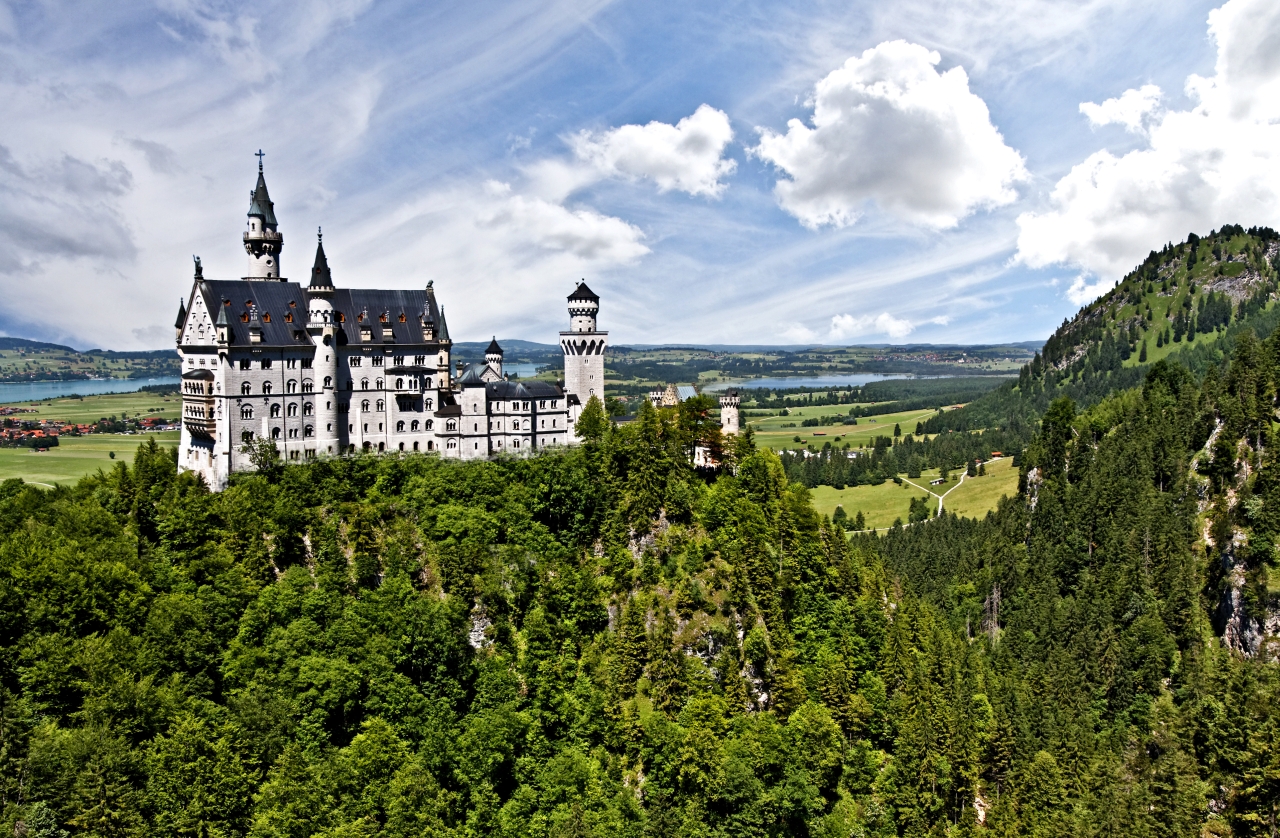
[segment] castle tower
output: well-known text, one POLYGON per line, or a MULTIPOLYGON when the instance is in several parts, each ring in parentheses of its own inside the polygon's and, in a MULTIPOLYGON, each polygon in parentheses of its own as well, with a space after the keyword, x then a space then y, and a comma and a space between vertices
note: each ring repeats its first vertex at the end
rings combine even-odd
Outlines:
POLYGON ((723 435, 736 435, 740 428, 739 408, 740 404, 740 393, 735 389, 726 390, 719 398, 721 425, 721 431, 723 435))
POLYGON ((503 351, 496 341, 496 336, 494 336, 486 350, 485 359, 486 364, 492 369, 500 379, 503 375, 503 351))
POLYGON ((258 280, 280 280, 279 260, 283 242, 281 234, 277 230, 277 222, 265 182, 262 164, 263 153, 258 151, 259 169, 256 187, 251 193, 248 215, 248 228, 243 235, 244 246, 248 255, 248 271, 245 279, 258 280))
MULTIPOLYGON (((571 411, 580 411, 593 395, 604 401, 604 358, 608 333, 597 330, 597 316, 599 308, 599 297, 581 280, 572 294, 567 298, 570 317, 570 330, 560 333, 565 362, 565 395, 577 398, 577 408, 571 407, 571 411)), ((577 413, 571 412, 570 423, 577 422, 577 413)))
MULTIPOLYGON (((450 337, 444 307, 438 307, 439 315, 439 322, 436 329, 436 338, 439 343, 439 351, 437 367, 437 372, 440 389, 447 390, 452 386, 451 369, 450 365, 452 341, 450 337)), ((427 296, 429 305, 435 302, 435 296, 432 281, 428 281, 427 296)))
POLYGON ((315 403, 315 436, 317 453, 332 455, 341 454, 341 429, 338 407, 338 323, 333 309, 332 298, 335 291, 322 240, 322 232, 318 230, 316 255, 308 290, 308 317, 307 330, 317 345, 313 362, 315 403))

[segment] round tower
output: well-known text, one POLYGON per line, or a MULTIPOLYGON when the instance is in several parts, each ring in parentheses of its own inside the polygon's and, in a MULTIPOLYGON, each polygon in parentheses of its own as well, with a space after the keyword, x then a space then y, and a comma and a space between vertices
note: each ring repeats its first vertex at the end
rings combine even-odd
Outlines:
POLYGON ((500 378, 503 376, 503 351, 496 341, 496 336, 494 336, 486 350, 485 359, 486 365, 493 369, 496 375, 500 378))
POLYGON ((721 427, 722 435, 735 435, 739 432, 740 426, 739 410, 740 404, 740 393, 735 389, 729 389, 719 396, 721 427))
POLYGON ((248 257, 248 270, 245 279, 258 280, 280 280, 280 254, 283 243, 282 235, 278 232, 276 219, 265 181, 262 162, 263 152, 258 151, 259 167, 257 184, 251 193, 248 214, 248 227, 242 237, 248 257))
POLYGON ((604 401, 604 356, 607 345, 608 333, 597 330, 597 316, 600 298, 584 282, 580 281, 571 295, 567 298, 570 317, 570 330, 560 334, 565 366, 565 391, 570 407, 569 424, 575 423, 582 408, 594 396, 604 401))
POLYGON ((308 305, 308 317, 307 330, 316 345, 313 361, 314 424, 315 453, 319 455, 335 455, 341 452, 341 427, 338 407, 339 391, 338 363, 339 325, 333 308, 332 299, 335 290, 322 241, 322 232, 318 229, 316 257, 307 291, 308 305))

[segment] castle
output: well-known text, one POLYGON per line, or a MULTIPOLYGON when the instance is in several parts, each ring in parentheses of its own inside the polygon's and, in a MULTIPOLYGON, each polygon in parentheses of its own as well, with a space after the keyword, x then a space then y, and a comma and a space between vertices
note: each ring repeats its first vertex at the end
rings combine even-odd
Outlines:
POLYGON ((261 439, 271 440, 284 460, 297 461, 360 452, 437 452, 443 457, 478 459, 572 444, 577 417, 591 396, 604 397, 604 357, 609 333, 597 329, 599 297, 581 282, 568 297, 570 328, 559 335, 565 363, 563 387, 540 381, 510 381, 503 373, 503 351, 494 339, 489 345, 483 363, 451 365, 452 342, 445 315, 430 280, 422 290, 346 289, 335 284, 320 236, 308 286, 282 277, 280 259, 284 242, 267 189, 260 155, 258 178, 250 199, 247 228, 242 237, 248 260, 247 275, 238 280, 205 279, 198 257, 191 292, 180 304, 175 330, 182 371, 182 425, 178 468, 200 474, 212 489, 225 488, 230 473, 254 468, 246 444, 261 439))

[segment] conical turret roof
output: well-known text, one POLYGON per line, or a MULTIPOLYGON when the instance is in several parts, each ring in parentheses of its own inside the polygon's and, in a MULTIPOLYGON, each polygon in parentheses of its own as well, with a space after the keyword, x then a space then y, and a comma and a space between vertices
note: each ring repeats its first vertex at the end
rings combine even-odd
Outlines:
POLYGON ((260 162, 258 177, 255 188, 251 194, 251 201, 247 215, 251 217, 256 216, 262 218, 264 226, 273 229, 278 225, 273 210, 273 203, 270 199, 265 181, 263 170, 260 162))
POLYGON ((491 355, 496 355, 501 357, 504 354, 502 349, 496 341, 496 335, 491 340, 491 341, 486 350, 486 356, 491 355))
POLYGON ((322 236, 318 234, 317 250, 309 287, 314 289, 319 288, 333 288, 331 273, 323 247, 322 236))
POLYGON ((440 307, 440 320, 437 340, 442 341, 447 341, 451 340, 449 335, 444 307, 440 307))
POLYGON ((572 294, 567 297, 568 301, 581 300, 587 300, 599 303, 599 296, 592 292, 590 288, 586 285, 585 281, 580 281, 572 294))
POLYGON ((180 299, 180 305, 174 328, 182 328, 185 324, 187 313, 184 301, 180 299))
POLYGON ((227 314, 227 306, 225 304, 219 305, 219 313, 215 323, 216 326, 222 327, 226 327, 230 326, 227 314))

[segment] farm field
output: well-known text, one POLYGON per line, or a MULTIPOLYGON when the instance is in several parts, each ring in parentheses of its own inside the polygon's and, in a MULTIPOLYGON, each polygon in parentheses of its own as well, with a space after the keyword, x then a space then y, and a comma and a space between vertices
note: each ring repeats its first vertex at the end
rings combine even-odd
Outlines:
POLYGON ((62 398, 39 402, 15 402, 15 406, 34 408, 36 412, 18 414, 8 418, 19 419, 53 419, 79 423, 88 423, 114 415, 121 418, 126 413, 129 417, 163 416, 177 419, 181 409, 181 399, 178 395, 164 396, 141 391, 129 393, 89 396, 78 399, 62 398))
POLYGON ((934 415, 935 411, 930 408, 859 418, 858 425, 835 425, 815 427, 799 427, 802 419, 830 415, 847 415, 850 405, 790 408, 790 415, 753 418, 746 420, 756 432, 756 445, 774 450, 803 448, 811 444, 820 449, 826 441, 842 446, 848 442, 853 447, 871 443, 875 436, 892 436, 894 423, 900 423, 903 435, 914 432, 916 424, 934 415), (801 436, 801 443, 794 442, 795 436, 801 436), (792 423, 797 427, 781 427, 792 423))
POLYGON ((1012 467, 1012 457, 988 462, 986 475, 959 481, 959 472, 954 473, 948 482, 939 486, 929 486, 930 482, 938 477, 938 470, 927 470, 917 479, 898 485, 890 480, 877 486, 864 485, 837 490, 830 486, 820 486, 809 490, 817 513, 830 516, 840 504, 851 519, 862 510, 868 528, 889 528, 898 517, 906 523, 911 499, 928 496, 932 509, 936 510, 938 495, 946 494, 944 509, 961 516, 979 518, 995 508, 1002 496, 1017 494, 1018 470, 1012 467))
POLYGON ((80 437, 62 437, 58 446, 42 453, 24 448, 0 448, 0 480, 20 478, 27 482, 47 486, 58 484, 73 484, 86 475, 95 472, 100 468, 108 471, 116 461, 124 460, 131 463, 137 447, 149 438, 155 438, 158 444, 168 448, 176 448, 179 441, 179 431, 146 434, 97 434, 80 437), (116 460, 111 459, 110 452, 115 452, 116 460))

